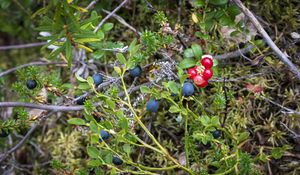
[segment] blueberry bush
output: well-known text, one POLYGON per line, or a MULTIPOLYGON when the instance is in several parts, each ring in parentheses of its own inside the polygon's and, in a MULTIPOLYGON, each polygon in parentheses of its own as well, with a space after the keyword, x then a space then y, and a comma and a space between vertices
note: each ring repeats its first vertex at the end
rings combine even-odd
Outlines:
MULTIPOLYGON (((223 0, 118 0, 90 1, 68 0, 31 1, 1 0, 0 5, 0 146, 0 174, 74 174, 78 175, 99 174, 189 174, 193 175, 206 174, 224 175, 229 174, 300 174, 300 157, 299 122, 300 106, 299 81, 268 46, 260 32, 238 6, 235 1, 223 0)), ((286 53, 294 64, 299 67, 300 49, 300 25, 299 2, 295 0, 244 0, 243 4, 252 11, 278 47, 286 53)))

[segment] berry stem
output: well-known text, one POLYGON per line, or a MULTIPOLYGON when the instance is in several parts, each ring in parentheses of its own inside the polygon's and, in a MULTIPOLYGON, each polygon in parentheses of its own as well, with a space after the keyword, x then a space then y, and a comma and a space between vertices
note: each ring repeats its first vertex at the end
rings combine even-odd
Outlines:
POLYGON ((173 162, 180 168, 186 171, 190 174, 194 174, 191 170, 183 166, 175 159, 171 156, 168 152, 156 139, 147 128, 140 119, 140 118, 136 113, 131 104, 130 96, 129 95, 125 84, 124 77, 125 71, 122 71, 121 78, 122 85, 125 93, 125 95, 127 98, 129 110, 130 109, 134 115, 135 120, 138 122, 138 123, 151 139, 159 148, 165 156, 173 162))

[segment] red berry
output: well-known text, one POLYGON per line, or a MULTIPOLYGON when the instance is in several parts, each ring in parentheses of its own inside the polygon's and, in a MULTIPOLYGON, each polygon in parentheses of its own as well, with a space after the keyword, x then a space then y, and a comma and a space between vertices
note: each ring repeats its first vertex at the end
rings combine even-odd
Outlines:
POLYGON ((193 79, 198 73, 196 68, 189 68, 188 70, 189 78, 193 79))
POLYGON ((204 79, 202 75, 198 75, 194 77, 193 80, 196 85, 201 88, 206 87, 208 83, 208 81, 204 79))
POLYGON ((207 80, 211 78, 213 75, 213 71, 210 69, 205 69, 202 74, 203 78, 207 80))
POLYGON ((202 58, 201 63, 205 68, 211 68, 213 66, 213 62, 211 58, 207 57, 203 57, 205 58, 202 58))

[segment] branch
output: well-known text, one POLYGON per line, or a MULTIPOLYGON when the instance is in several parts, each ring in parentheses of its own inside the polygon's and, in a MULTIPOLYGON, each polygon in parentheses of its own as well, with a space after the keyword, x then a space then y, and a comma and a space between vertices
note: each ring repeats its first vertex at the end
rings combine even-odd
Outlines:
POLYGON ((30 43, 26 44, 14 45, 4 46, 0 46, 0 50, 4 50, 17 49, 21 49, 25 48, 36 47, 41 46, 46 44, 48 42, 38 42, 36 43, 30 43))
POLYGON ((233 0, 235 3, 241 10, 250 20, 257 29, 262 36, 265 41, 269 46, 275 53, 282 62, 286 64, 291 72, 300 80, 300 73, 296 66, 291 62, 288 58, 275 44, 267 33, 256 18, 250 10, 246 8, 240 0, 233 0))
POLYGON ((17 102, 0 102, 0 108, 3 107, 18 107, 35 108, 35 109, 48 110, 46 111, 52 110, 57 112, 75 111, 80 111, 84 109, 84 107, 83 105, 67 106, 49 105, 37 104, 33 103, 17 102))
POLYGON ((215 59, 220 60, 235 58, 242 56, 244 54, 246 54, 251 51, 254 47, 253 45, 250 45, 242 49, 239 49, 235 51, 227 53, 221 54, 222 55, 217 55, 213 56, 215 59))
POLYGON ((128 0, 124 0, 122 3, 109 14, 104 18, 103 18, 99 24, 97 26, 94 31, 94 33, 96 33, 104 23, 106 21, 114 14, 126 3, 127 3, 128 0))
POLYGON ((84 9, 89 10, 100 0, 92 0, 94 1, 90 2, 90 4, 84 9))
POLYGON ((47 62, 40 61, 36 62, 33 62, 26 64, 21 65, 7 70, 3 72, 0 72, 0 77, 1 77, 17 70, 23 68, 31 66, 35 66, 33 65, 37 66, 46 65, 67 65, 67 63, 63 62, 47 62))

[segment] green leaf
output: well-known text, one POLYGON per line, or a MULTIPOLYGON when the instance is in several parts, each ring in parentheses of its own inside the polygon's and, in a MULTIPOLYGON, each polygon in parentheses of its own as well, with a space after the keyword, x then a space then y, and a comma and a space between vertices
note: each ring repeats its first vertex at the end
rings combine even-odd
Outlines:
POLYGON ((223 26, 231 26, 229 25, 233 24, 233 20, 228 16, 226 15, 224 15, 219 18, 219 23, 223 26))
POLYGON ((228 0, 209 0, 209 3, 215 5, 223 5, 228 3, 228 0))
POLYGON ((94 81, 92 77, 90 76, 87 77, 87 82, 90 86, 94 86, 94 81))
POLYGON ((113 23, 105 23, 102 28, 103 30, 107 32, 108 31, 110 31, 113 27, 114 26, 113 23))
POLYGON ((201 47, 197 44, 192 44, 191 49, 192 47, 193 53, 194 54, 196 58, 200 59, 202 55, 202 51, 201 47))
POLYGON ((210 118, 207 116, 205 115, 200 118, 201 123, 205 126, 209 126, 210 122, 210 118))
POLYGON ((101 41, 101 39, 97 38, 82 38, 80 39, 75 39, 75 42, 81 43, 85 43, 94 42, 101 41))
POLYGON ((141 86, 140 89, 141 92, 144 93, 150 93, 151 91, 149 87, 145 86, 141 86))
POLYGON ((168 83, 168 87, 171 91, 171 92, 175 94, 179 94, 180 92, 179 88, 179 84, 173 81, 169 81, 168 83))
POLYGON ((89 146, 87 148, 87 152, 89 156, 89 157, 94 158, 98 158, 99 154, 99 150, 95 147, 89 146))
POLYGON ((97 33, 98 38, 101 40, 105 38, 105 35, 103 31, 102 30, 98 30, 97 33))
POLYGON ((109 108, 114 109, 115 109, 116 105, 115 106, 115 102, 110 99, 106 99, 105 103, 106 101, 106 105, 110 106, 109 107, 109 108))
POLYGON ((72 118, 68 120, 69 125, 70 124, 77 125, 85 125, 86 124, 84 120, 80 118, 72 118))
POLYGON ((169 110, 170 113, 178 113, 182 110, 179 108, 177 108, 179 107, 174 105, 170 107, 169 110))
POLYGON ((204 6, 205 4, 205 0, 194 0, 194 4, 195 8, 199 8, 204 6))
POLYGON ((98 167, 98 166, 102 165, 102 162, 98 159, 94 160, 88 160, 88 163, 87 161, 88 166, 94 167, 98 167))
POLYGON ((132 152, 132 146, 131 148, 130 144, 124 144, 123 147, 124 152, 126 152, 129 157, 132 152))
POLYGON ((85 80, 85 79, 81 77, 76 73, 75 76, 78 81, 83 82, 87 82, 87 80, 85 80))
POLYGON ((237 142, 240 143, 247 139, 249 136, 250 135, 249 132, 244 132, 240 134, 237 139, 237 142))
POLYGON ((196 61, 195 60, 190 58, 185 58, 187 59, 184 59, 180 62, 179 67, 183 69, 189 68, 195 66, 196 65, 196 61))
POLYGON ((92 121, 90 122, 90 126, 89 126, 91 131, 95 133, 99 133, 98 126, 96 122, 92 121))
POLYGON ((125 64, 126 63, 126 59, 122 53, 117 53, 116 56, 118 60, 121 64, 125 64))
POLYGON ((82 90, 86 90, 91 88, 90 87, 89 84, 85 83, 80 83, 78 87, 78 89, 82 90))
POLYGON ((115 66, 114 69, 118 75, 121 75, 122 72, 120 67, 115 66))
POLYGON ((194 57, 194 53, 192 49, 188 48, 190 49, 186 49, 184 52, 184 56, 185 58, 189 58, 194 57))

